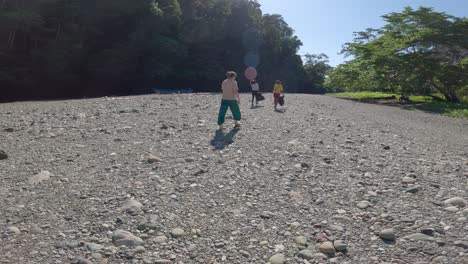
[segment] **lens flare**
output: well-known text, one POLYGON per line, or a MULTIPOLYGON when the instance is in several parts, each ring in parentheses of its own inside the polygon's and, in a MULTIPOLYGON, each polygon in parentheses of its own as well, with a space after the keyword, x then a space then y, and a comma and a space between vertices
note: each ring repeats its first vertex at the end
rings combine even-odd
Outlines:
POLYGON ((257 68, 260 63, 260 56, 257 52, 253 51, 249 51, 244 57, 244 62, 245 66, 250 67, 257 68))
POLYGON ((245 76, 248 80, 252 80, 256 79, 257 75, 257 70, 253 67, 249 67, 245 70, 244 74, 245 76))
POLYGON ((250 50, 254 51, 259 49, 262 43, 262 38, 260 33, 255 29, 249 29, 243 33, 243 43, 244 47, 250 50))

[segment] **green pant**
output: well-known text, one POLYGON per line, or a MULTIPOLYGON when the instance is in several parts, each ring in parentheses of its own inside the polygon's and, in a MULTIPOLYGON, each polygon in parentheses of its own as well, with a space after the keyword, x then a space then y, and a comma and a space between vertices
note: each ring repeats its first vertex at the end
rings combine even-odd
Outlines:
POLYGON ((233 115, 234 120, 239 121, 241 120, 241 114, 239 106, 237 100, 222 100, 220 109, 218 117, 218 125, 220 125, 224 123, 225 121, 225 116, 227 112, 227 111, 229 107, 233 115))

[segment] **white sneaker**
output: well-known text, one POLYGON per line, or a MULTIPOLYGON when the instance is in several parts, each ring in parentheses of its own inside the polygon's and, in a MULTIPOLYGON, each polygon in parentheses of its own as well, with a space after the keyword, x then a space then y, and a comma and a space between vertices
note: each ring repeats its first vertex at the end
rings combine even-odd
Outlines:
POLYGON ((235 121, 235 127, 237 128, 241 126, 241 123, 239 121, 235 121))

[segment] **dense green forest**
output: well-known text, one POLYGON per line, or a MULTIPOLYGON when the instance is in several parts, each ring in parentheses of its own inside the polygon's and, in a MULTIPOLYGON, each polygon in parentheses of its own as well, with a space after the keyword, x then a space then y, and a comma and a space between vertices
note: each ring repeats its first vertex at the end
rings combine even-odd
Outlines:
MULTIPOLYGON (((282 79, 291 92, 323 92, 322 84, 325 71, 317 72, 312 64, 316 62, 311 54, 305 65, 297 53, 302 43, 280 15, 262 14, 260 3, 250 0, 41 0, 3 0, 0 4, 0 100, 129 94, 152 92, 150 88, 175 89, 191 89, 195 91, 219 91, 220 82, 227 70, 235 70, 241 75, 248 66, 255 67, 259 73, 258 80, 269 91, 275 79, 282 79)), ((242 89, 248 89, 248 81, 244 78, 239 78, 242 89)))
POLYGON ((468 97, 468 19, 454 17, 442 12, 437 12, 430 8, 422 7, 416 10, 408 7, 401 12, 390 13, 382 17, 387 23, 380 29, 368 29, 362 32, 357 32, 354 42, 345 44, 343 53, 349 55, 352 59, 327 73, 326 86, 329 92, 339 92, 374 91, 396 93, 406 96, 411 94, 430 95, 436 93, 442 94, 447 101, 457 102, 468 97))
POLYGON ((245 91, 249 90, 248 81, 242 75, 248 66, 257 68, 259 82, 264 90, 270 90, 274 80, 281 79, 289 92, 316 93, 350 91, 376 91, 398 93, 403 95, 441 93, 448 101, 458 101, 468 95, 468 19, 455 17, 423 7, 416 10, 410 8, 383 16, 387 24, 381 28, 357 32, 355 40, 344 45, 343 54, 350 56, 348 61, 334 68, 329 66, 327 54, 299 56, 298 51, 302 43, 280 15, 262 13, 260 4, 255 0, 28 0, 1 0, 0 8, 0 101, 31 99, 136 94, 152 92, 152 88, 171 89, 191 89, 196 92, 219 91, 219 84, 227 70, 234 70, 239 73, 240 88, 245 91))

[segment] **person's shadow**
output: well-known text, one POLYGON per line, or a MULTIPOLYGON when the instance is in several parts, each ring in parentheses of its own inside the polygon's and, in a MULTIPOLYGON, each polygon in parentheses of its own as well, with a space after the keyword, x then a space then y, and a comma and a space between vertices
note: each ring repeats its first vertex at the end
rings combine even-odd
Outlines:
POLYGON ((216 130, 215 134, 213 138, 210 143, 214 148, 216 150, 222 150, 227 146, 233 143, 234 143, 234 139, 235 135, 239 132, 240 128, 233 128, 232 130, 227 133, 220 129, 216 130))
POLYGON ((255 109, 262 108, 265 106, 259 105, 252 105, 250 109, 255 109))

